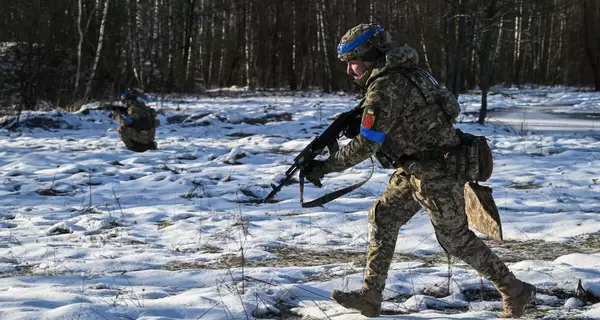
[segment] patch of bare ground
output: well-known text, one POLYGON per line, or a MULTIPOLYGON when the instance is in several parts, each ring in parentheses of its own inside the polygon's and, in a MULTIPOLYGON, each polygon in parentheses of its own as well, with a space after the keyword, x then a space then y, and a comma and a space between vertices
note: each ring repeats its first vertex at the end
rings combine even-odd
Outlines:
POLYGON ((503 261, 511 263, 526 260, 543 260, 550 261, 564 255, 575 253, 582 253, 587 254, 600 252, 600 233, 593 233, 579 236, 564 242, 549 242, 537 239, 524 241, 506 240, 501 243, 491 240, 484 240, 491 248, 500 248, 505 250, 497 250, 497 254, 503 261))
MULTIPOLYGON (((302 267, 317 266, 331 264, 349 264, 361 268, 363 267, 366 261, 366 253, 362 252, 332 251, 316 251, 287 247, 273 250, 272 253, 276 254, 277 258, 265 260, 247 260, 238 255, 228 254, 223 255, 219 261, 214 263, 204 264, 187 263, 174 261, 164 266, 164 269, 172 270, 193 269, 199 268, 204 269, 216 269, 246 267, 275 267, 279 268, 294 267, 302 267)), ((409 261, 418 261, 428 265, 447 262, 446 254, 436 254, 424 256, 420 256, 409 254, 396 253, 394 257, 394 262, 409 261)))
MULTIPOLYGON (((217 264, 201 265, 178 265, 172 264, 169 269, 209 268, 254 267, 301 267, 334 264, 348 264, 352 266, 344 272, 337 271, 333 274, 325 271, 302 280, 301 282, 324 281, 359 272, 364 266, 367 254, 363 252, 329 251, 315 251, 289 247, 271 250, 278 258, 266 260, 242 261, 241 257, 236 255, 225 255, 217 264)), ((541 240, 534 240, 520 241, 508 240, 501 243, 490 240, 483 240, 491 247, 503 250, 496 250, 499 256, 506 262, 515 262, 525 260, 553 260, 563 255, 574 253, 594 253, 599 251, 600 245, 600 233, 579 236, 564 242, 548 242, 541 240)), ((584 301, 597 302, 598 298, 587 299, 580 296, 577 288, 566 290, 556 288, 546 289, 537 288, 539 293, 559 298, 553 305, 549 305, 545 302, 534 300, 523 317, 529 319, 548 319, 549 315, 553 319, 587 319, 578 314, 578 310, 565 309, 562 304, 571 297, 578 297, 584 301)), ((394 257, 394 262, 409 261, 423 262, 425 266, 442 265, 448 262, 446 255, 442 253, 423 256, 414 254, 396 253, 394 257)), ((502 299, 497 291, 482 287, 481 289, 467 290, 463 293, 467 301, 497 301, 502 299)), ((292 307, 280 306, 281 314, 274 318, 283 319, 301 319, 298 315, 291 311, 292 307)), ((434 307, 450 314, 465 312, 468 308, 461 306, 452 306, 434 307)), ((387 301, 402 303, 412 295, 400 295, 387 301)), ((437 294, 433 290, 422 293, 429 295, 441 297, 448 294, 437 294)), ((382 310, 382 314, 387 315, 399 314, 394 310, 382 310)))
POLYGON ((261 117, 255 118, 247 118, 237 121, 231 121, 232 124, 237 124, 244 123, 252 125, 263 125, 272 122, 292 121, 292 114, 290 113, 283 113, 281 114, 267 114, 261 117))
MULTIPOLYGON (((225 255, 216 263, 204 264, 196 266, 192 264, 181 264, 175 263, 166 269, 206 268, 215 269, 237 267, 300 267, 317 266, 331 264, 348 264, 363 268, 366 261, 366 252, 334 251, 317 251, 291 247, 284 247, 271 250, 278 258, 263 260, 244 260, 238 255, 225 255)), ((498 255, 503 261, 510 263, 526 260, 542 260, 551 261, 561 256, 573 253, 595 253, 600 251, 600 232, 577 237, 567 242, 548 242, 541 240, 533 240, 521 241, 507 240, 501 243, 491 240, 484 240, 490 247, 495 248, 498 255)), ((414 261, 422 263, 426 266, 448 263, 446 253, 439 253, 427 255, 419 255, 403 253, 395 253, 393 262, 414 261)))

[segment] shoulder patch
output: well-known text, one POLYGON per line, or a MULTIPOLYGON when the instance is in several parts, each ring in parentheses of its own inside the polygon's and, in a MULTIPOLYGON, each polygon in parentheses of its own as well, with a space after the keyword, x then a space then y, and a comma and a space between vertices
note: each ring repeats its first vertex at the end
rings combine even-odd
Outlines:
POLYGON ((375 117, 373 114, 368 114, 364 116, 363 121, 363 127, 367 129, 371 129, 374 123, 375 117))

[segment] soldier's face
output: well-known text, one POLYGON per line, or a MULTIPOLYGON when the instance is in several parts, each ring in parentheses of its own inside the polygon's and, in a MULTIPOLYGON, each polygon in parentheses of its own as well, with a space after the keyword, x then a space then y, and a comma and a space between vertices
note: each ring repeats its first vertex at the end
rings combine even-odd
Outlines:
POLYGON ((353 77, 355 81, 356 80, 359 80, 367 74, 371 63, 369 62, 357 61, 359 60, 355 60, 353 61, 348 61, 347 64, 347 74, 353 77))

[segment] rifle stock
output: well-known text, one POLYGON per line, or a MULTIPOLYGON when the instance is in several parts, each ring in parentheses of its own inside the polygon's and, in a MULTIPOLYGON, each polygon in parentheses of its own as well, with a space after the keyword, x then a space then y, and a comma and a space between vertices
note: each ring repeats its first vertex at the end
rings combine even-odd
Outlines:
MULTIPOLYGON (((270 184, 273 189, 264 199, 263 202, 266 203, 273 202, 274 197, 282 188, 285 184, 289 182, 298 171, 304 171, 309 163, 319 155, 327 146, 330 150, 330 153, 334 152, 331 147, 334 143, 337 147, 337 141, 341 136, 343 132, 352 122, 358 115, 362 114, 362 108, 361 108, 364 98, 358 106, 351 110, 340 114, 329 127, 327 127, 323 133, 313 139, 295 158, 292 165, 286 170, 284 178, 280 181, 278 185, 270 184)), ((320 182, 317 186, 321 187, 320 182)))

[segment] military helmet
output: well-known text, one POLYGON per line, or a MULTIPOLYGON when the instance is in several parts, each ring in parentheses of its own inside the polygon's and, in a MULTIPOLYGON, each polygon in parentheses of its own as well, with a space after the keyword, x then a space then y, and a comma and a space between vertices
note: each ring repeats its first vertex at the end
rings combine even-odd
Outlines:
POLYGON ((121 95, 121 100, 124 104, 127 101, 136 101, 138 97, 136 92, 129 89, 121 95))
POLYGON ((388 31, 384 30, 380 25, 374 24, 360 24, 350 29, 345 33, 337 47, 338 57, 345 62, 354 60, 365 61, 375 61, 383 55, 391 41, 391 37, 388 31))

